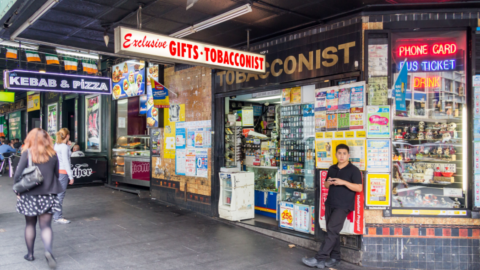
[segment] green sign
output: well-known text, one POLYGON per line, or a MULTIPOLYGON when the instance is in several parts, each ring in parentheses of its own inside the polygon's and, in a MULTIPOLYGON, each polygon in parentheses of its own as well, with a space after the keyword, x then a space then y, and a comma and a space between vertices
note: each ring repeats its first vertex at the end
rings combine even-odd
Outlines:
POLYGON ((19 139, 21 139, 21 123, 22 125, 21 116, 21 111, 19 111, 9 114, 9 138, 10 140, 18 138, 19 139))

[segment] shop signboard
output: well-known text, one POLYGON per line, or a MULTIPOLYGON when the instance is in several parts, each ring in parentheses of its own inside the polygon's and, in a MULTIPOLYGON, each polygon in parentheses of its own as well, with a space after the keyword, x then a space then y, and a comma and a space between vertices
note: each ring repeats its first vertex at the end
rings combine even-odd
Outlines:
POLYGON ((101 121, 101 95, 90 95, 85 97, 85 119, 86 123, 85 136, 85 152, 101 152, 101 127, 100 129, 101 121))
POLYGON ((249 72, 259 74, 264 74, 266 70, 265 63, 265 56, 260 54, 241 50, 237 50, 198 42, 159 34, 136 29, 120 26, 115 28, 114 32, 115 48, 115 53, 132 56, 141 57, 176 63, 205 66, 227 70, 236 70, 249 72))
POLYGON ((61 92, 66 93, 86 93, 107 94, 111 94, 112 87, 110 78, 90 76, 66 74, 48 73, 43 73, 31 71, 19 70, 4 70, 4 87, 10 90, 33 91, 61 92))
POLYGON ((40 96, 39 94, 35 94, 33 95, 29 95, 27 98, 27 112, 29 112, 33 111, 40 110, 40 96))
POLYGON ((390 174, 383 173, 385 174, 367 173, 367 181, 365 191, 366 200, 365 205, 368 209, 385 209, 389 208, 391 204, 390 200, 390 196, 391 192, 390 189, 391 185, 390 180, 390 174))
POLYGON ((150 162, 133 161, 131 163, 131 178, 136 180, 149 181, 150 181, 150 162))
POLYGON ((47 118, 48 116, 47 125, 47 131, 54 141, 56 140, 56 133, 58 130, 58 114, 57 116, 58 110, 58 104, 56 103, 52 103, 54 104, 49 104, 47 107, 47 118))
POLYGON ((20 139, 22 138, 22 129, 21 131, 22 119, 21 113, 22 112, 19 111, 9 114, 9 138, 10 140, 17 139, 17 138, 20 139))
POLYGON ((129 97, 143 95, 145 94, 145 61, 128 60, 130 61, 123 62, 112 67, 113 99, 127 98, 129 97))
POLYGON ((390 106, 367 106, 367 138, 390 138, 391 134, 391 121, 390 106))
MULTIPOLYGON (((361 66, 362 56, 361 25, 356 24, 349 26, 333 30, 336 34, 328 35, 320 33, 302 38, 287 40, 280 43, 263 47, 256 50, 256 52, 265 53, 266 59, 266 73, 258 75, 248 71, 236 70, 238 71, 216 71, 214 78, 215 82, 214 87, 216 93, 233 91, 273 84, 277 84, 299 80, 307 79, 349 72, 359 71, 361 66)), ((284 104, 289 102, 283 101, 284 104)))

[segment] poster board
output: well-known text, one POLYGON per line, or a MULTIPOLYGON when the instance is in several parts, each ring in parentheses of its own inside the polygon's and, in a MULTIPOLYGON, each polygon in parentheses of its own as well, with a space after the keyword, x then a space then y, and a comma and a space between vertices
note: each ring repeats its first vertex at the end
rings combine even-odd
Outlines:
POLYGON ((391 183, 390 174, 386 173, 379 174, 375 173, 368 173, 365 188, 365 204, 366 208, 371 209, 385 209, 390 208, 391 204, 391 183))

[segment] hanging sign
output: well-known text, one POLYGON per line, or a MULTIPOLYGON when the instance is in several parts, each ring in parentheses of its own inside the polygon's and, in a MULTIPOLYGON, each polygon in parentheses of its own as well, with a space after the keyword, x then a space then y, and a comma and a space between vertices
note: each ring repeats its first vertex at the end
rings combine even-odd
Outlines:
POLYGON ((262 74, 266 72, 265 61, 265 56, 260 54, 216 46, 188 40, 175 38, 168 36, 120 26, 115 29, 115 53, 140 57, 146 57, 163 61, 206 66, 223 69, 232 70, 245 71, 252 73, 262 74))
POLYGON ((145 62, 143 61, 130 60, 113 66, 112 69, 113 93, 113 99, 117 99, 122 98, 142 95, 145 94, 145 62))
POLYGON ((406 66, 404 65, 401 70, 397 78, 394 86, 395 102, 396 107, 395 108, 398 116, 407 116, 406 97, 406 92, 408 77, 408 72, 406 66))
POLYGON ((19 70, 4 70, 4 87, 9 90, 38 91, 73 93, 86 93, 111 94, 112 87, 110 78, 90 76, 50 73, 43 73, 31 71, 19 70))

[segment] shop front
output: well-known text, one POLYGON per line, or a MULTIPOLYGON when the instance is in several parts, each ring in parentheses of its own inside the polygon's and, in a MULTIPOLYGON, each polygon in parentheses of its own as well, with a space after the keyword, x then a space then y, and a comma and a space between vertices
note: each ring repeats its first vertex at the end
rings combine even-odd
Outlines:
MULTIPOLYGON (((350 25, 330 31, 321 32, 316 28, 309 29, 304 32, 270 40, 260 44, 253 44, 250 51, 265 54, 266 73, 258 75, 235 71, 218 71, 214 72, 215 118, 215 173, 214 184, 218 194, 218 216, 252 226, 259 227, 314 240, 323 240, 323 234, 318 225, 321 221, 320 196, 320 180, 323 175, 322 171, 316 167, 315 149, 316 132, 321 130, 317 109, 317 97, 318 89, 342 87, 349 90, 348 104, 350 101, 350 89, 360 89, 358 106, 363 108, 365 84, 361 82, 362 44, 362 25, 356 21, 350 21, 350 25), (246 193, 238 189, 244 182, 246 193), (244 215, 235 214, 244 212, 244 215)), ((349 108, 343 108, 347 123, 327 121, 325 113, 322 124, 330 123, 329 130, 349 130, 348 120, 349 108)), ((360 236, 343 236, 341 246, 360 250, 360 236)), ((355 232, 351 230, 350 235, 362 234, 361 230, 355 232)), ((330 144, 330 149, 336 146, 330 144)), ((363 219, 359 224, 363 226, 363 219)))

